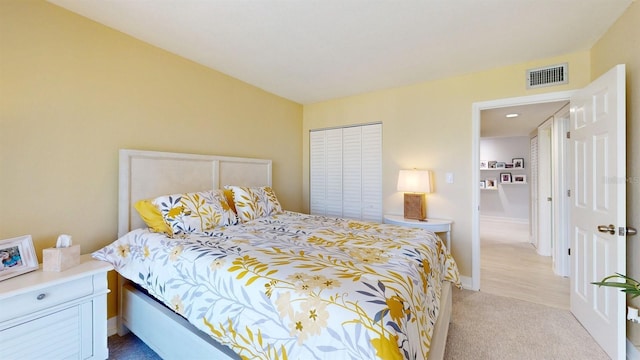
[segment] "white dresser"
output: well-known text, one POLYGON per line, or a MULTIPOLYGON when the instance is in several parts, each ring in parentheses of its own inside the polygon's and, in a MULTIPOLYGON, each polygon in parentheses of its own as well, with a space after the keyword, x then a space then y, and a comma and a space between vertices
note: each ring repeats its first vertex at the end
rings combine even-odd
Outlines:
POLYGON ((42 267, 38 270, 11 278, 0 282, 0 358, 4 360, 15 359, 27 360, 34 359, 108 359, 107 334, 106 296, 108 292, 106 272, 112 269, 110 264, 92 259, 88 253, 82 256, 80 264, 62 272, 43 272, 42 267))

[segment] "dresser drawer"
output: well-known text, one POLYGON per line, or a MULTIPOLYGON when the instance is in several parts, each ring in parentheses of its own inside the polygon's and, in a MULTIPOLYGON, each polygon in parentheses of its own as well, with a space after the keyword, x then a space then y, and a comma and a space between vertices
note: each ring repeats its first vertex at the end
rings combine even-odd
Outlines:
POLYGON ((0 322, 29 314, 55 306, 93 293, 93 286, 92 277, 88 276, 63 283, 50 286, 23 293, 6 299, 0 300, 0 322))

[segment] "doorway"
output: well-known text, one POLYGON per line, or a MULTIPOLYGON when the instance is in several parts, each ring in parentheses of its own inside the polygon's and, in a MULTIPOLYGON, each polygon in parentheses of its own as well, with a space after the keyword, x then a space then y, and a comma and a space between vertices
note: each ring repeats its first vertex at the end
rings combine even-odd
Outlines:
POLYGON ((556 155, 556 146, 552 145, 554 138, 553 129, 563 118, 558 116, 562 109, 569 109, 567 100, 542 103, 494 108, 481 111, 480 137, 481 177, 489 179, 497 178, 498 186, 488 189, 481 184, 480 209, 481 277, 482 291, 495 294, 569 310, 569 279, 553 273, 558 267, 555 263, 553 236, 554 205, 552 201, 554 181, 554 157, 563 158, 562 153, 556 155), (487 159, 498 160, 498 169, 486 169, 487 163, 492 165, 496 162, 487 159))
MULTIPOLYGON (((563 101, 568 102, 571 97, 572 91, 568 91, 515 98, 510 98, 477 103, 473 103, 472 122, 472 139, 473 165, 476 170, 472 174, 473 180, 473 184, 480 184, 480 142, 482 123, 482 111, 500 108, 532 105, 537 104, 563 101)), ((464 284, 474 290, 480 290, 481 257, 480 240, 480 186, 474 186, 472 190, 472 195, 473 201, 477 206, 477 211, 473 211, 472 222, 472 273, 471 284, 464 284)), ((562 217, 558 217, 554 216, 554 221, 562 221, 562 217)), ((554 132, 561 131, 563 129, 554 129, 554 132)), ((559 202, 563 201, 561 197, 558 197, 559 202)))
MULTIPOLYGON (((626 242, 622 240, 627 236, 625 185, 623 181, 608 181, 608 179, 624 179, 626 174, 625 131, 625 64, 619 64, 583 88, 574 91, 553 93, 476 103, 472 104, 472 165, 478 168, 480 160, 478 156, 481 110, 504 106, 566 100, 571 102, 569 127, 564 131, 554 130, 556 140, 562 134, 570 137, 571 146, 567 147, 570 163, 558 167, 557 174, 566 180, 572 178, 571 202, 567 194, 553 193, 557 203, 567 210, 558 212, 561 216, 570 212, 569 218, 571 245, 570 310, 611 358, 623 358, 625 354, 625 294, 614 289, 594 290, 591 283, 616 272, 625 273, 626 242), (595 174, 607 174, 602 177, 595 174)), ((479 192, 479 170, 472 171, 472 199, 479 207, 472 212, 472 289, 480 291, 479 192)))

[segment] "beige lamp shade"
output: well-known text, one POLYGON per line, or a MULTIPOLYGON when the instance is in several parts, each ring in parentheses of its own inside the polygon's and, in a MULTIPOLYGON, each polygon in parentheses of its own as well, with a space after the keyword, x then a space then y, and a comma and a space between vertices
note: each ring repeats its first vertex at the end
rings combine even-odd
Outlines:
POLYGON ((432 193, 431 172, 427 170, 400 170, 398 178, 397 191, 405 192, 404 197, 404 217, 408 219, 413 219, 422 221, 426 219, 426 198, 425 193, 432 193))
POLYGON ((397 191, 402 192, 427 193, 432 193, 431 176, 431 171, 427 170, 417 170, 400 170, 398 177, 397 191))

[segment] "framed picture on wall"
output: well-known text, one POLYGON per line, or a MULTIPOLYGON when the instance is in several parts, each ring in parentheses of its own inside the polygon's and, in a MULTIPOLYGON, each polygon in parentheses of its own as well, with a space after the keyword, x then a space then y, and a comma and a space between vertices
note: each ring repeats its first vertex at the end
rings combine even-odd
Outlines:
POLYGON ((480 160, 480 169, 487 169, 489 168, 488 161, 486 160, 480 160))
POLYGON ((504 162, 497 162, 496 164, 496 168, 504 168, 506 167, 506 163, 504 162))
POLYGON ((497 161, 488 161, 488 168, 496 168, 497 161))
POLYGON ((512 158, 513 168, 524 168, 524 159, 522 158, 512 158))
POLYGON ((486 179, 485 182, 485 188, 488 189, 496 189, 497 187, 496 179, 486 179))
POLYGON ((480 183, 480 189, 485 189, 486 187, 486 182, 485 180, 481 180, 480 183))
POLYGON ((526 183, 526 175, 514 175, 513 178, 513 182, 516 183, 526 183))
POLYGON ((501 183, 511 183, 512 181, 512 174, 510 173, 500 173, 500 179, 501 183))

